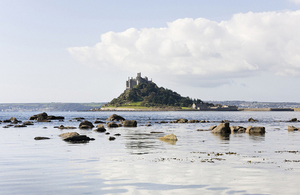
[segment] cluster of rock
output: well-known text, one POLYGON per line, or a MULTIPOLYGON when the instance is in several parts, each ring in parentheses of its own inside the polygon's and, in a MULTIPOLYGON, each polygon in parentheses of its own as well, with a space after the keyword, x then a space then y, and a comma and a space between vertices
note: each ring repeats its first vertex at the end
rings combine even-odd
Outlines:
POLYGON ((52 115, 48 116, 48 114, 44 112, 36 115, 31 116, 29 119, 30 120, 36 120, 38 122, 51 122, 51 120, 60 120, 60 121, 64 120, 64 117, 62 116, 54 116, 52 115))
POLYGON ((240 126, 231 126, 231 128, 229 123, 221 123, 217 126, 214 126, 210 127, 212 133, 221 134, 241 133, 256 134, 265 134, 265 127, 258 127, 248 126, 247 128, 240 126))

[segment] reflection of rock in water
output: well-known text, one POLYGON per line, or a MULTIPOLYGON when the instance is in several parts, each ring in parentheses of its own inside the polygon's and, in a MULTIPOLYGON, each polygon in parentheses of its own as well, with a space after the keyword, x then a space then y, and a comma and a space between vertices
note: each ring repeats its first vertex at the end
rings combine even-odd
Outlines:
POLYGON ((265 141, 265 134, 261 134, 257 133, 259 134, 249 134, 249 138, 253 140, 258 142, 265 141))
POLYGON ((155 149, 159 146, 157 141, 156 140, 156 136, 152 134, 144 133, 133 133, 135 134, 131 134, 124 137, 128 140, 130 141, 126 142, 125 147, 132 150, 130 153, 133 154, 147 154, 151 151, 155 149))
POLYGON ((218 134, 212 133, 213 136, 214 134, 214 136, 219 138, 221 140, 230 140, 230 134, 226 133, 227 134, 218 134))

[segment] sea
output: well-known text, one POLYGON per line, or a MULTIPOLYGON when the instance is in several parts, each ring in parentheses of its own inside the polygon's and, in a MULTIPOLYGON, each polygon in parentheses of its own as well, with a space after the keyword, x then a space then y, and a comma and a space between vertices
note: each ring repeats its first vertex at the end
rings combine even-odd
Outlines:
MULTIPOLYGON (((291 132, 287 131, 288 126, 292 125, 300 128, 300 122, 287 122, 292 118, 300 118, 300 112, 224 112, 182 111, 156 112, 149 111, 141 112, 105 112, 47 112, 48 115, 65 116, 65 121, 36 122, 31 126, 20 128, 13 127, 3 128, 7 123, 0 123, 0 194, 106 194, 160 194, 164 195, 185 194, 240 194, 247 195, 288 194, 300 194, 300 132, 296 131, 291 132), (97 132, 93 130, 82 130, 78 128, 80 122, 72 118, 82 117, 91 122, 98 120, 105 121, 111 114, 118 114, 128 120, 137 120, 137 127, 129 127, 107 128, 109 134, 97 132), (266 130, 265 135, 250 135, 245 133, 222 136, 213 134, 209 131, 197 131, 207 129, 211 126, 219 124, 223 120, 228 120, 231 126, 263 126, 266 130), (96 139, 85 143, 71 143, 63 141, 59 135, 68 132, 75 132, 96 139), (203 120, 207 123, 169 123, 179 118, 203 120), (158 138, 169 134, 175 134, 179 140, 171 142, 165 142, 158 138), (76 129, 62 130, 54 128, 60 125, 77 127, 76 129), (46 140, 34 140, 38 136, 50 137, 46 140), (257 119, 258 123, 248 122, 249 118, 257 119), (115 141, 109 141, 110 136, 116 137, 115 141), (168 123, 160 123, 166 120, 168 123)), ((14 117, 24 122, 38 112, 0 112, 0 121, 14 117)))

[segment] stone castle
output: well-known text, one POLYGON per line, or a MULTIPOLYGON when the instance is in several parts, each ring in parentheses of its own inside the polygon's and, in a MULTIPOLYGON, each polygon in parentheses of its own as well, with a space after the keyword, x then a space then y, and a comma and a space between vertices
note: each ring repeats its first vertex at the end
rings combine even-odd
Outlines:
POLYGON ((148 83, 152 82, 152 78, 151 80, 148 80, 148 77, 144 77, 144 78, 141 77, 141 73, 137 73, 137 77, 134 79, 133 77, 129 78, 128 76, 128 81, 126 81, 126 90, 129 90, 133 88, 133 87, 142 83, 148 83))

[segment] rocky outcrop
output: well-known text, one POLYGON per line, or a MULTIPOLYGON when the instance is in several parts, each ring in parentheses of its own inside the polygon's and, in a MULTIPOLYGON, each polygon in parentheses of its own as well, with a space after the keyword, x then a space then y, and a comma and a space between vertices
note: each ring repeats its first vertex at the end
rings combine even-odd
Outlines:
POLYGON ((230 134, 231 132, 229 125, 229 123, 221 123, 211 131, 212 133, 221 134, 230 134))
POLYGON ((106 121, 123 121, 126 119, 121 116, 116 114, 114 114, 112 115, 108 118, 107 117, 106 121))
POLYGON ((248 127, 247 127, 245 132, 249 134, 265 134, 265 127, 256 127, 250 126, 248 127))
POLYGON ((135 120, 127 120, 123 121, 123 127, 137 127, 137 121, 135 120))
POLYGON ((63 120, 66 119, 62 116, 55 116, 51 115, 46 118, 49 120, 63 120))
POLYGON ((48 118, 48 114, 44 112, 36 115, 34 115, 29 118, 29 120, 36 120, 38 122, 49 122, 51 121, 46 118, 48 118))
POLYGON ((245 133, 246 130, 247 129, 241 126, 231 126, 230 129, 231 129, 231 133, 245 133))
POLYGON ((199 123, 199 121, 197 120, 188 120, 187 123, 199 123))
POLYGON ((84 121, 80 123, 79 126, 80 129, 91 129, 95 126, 89 121, 84 121))

